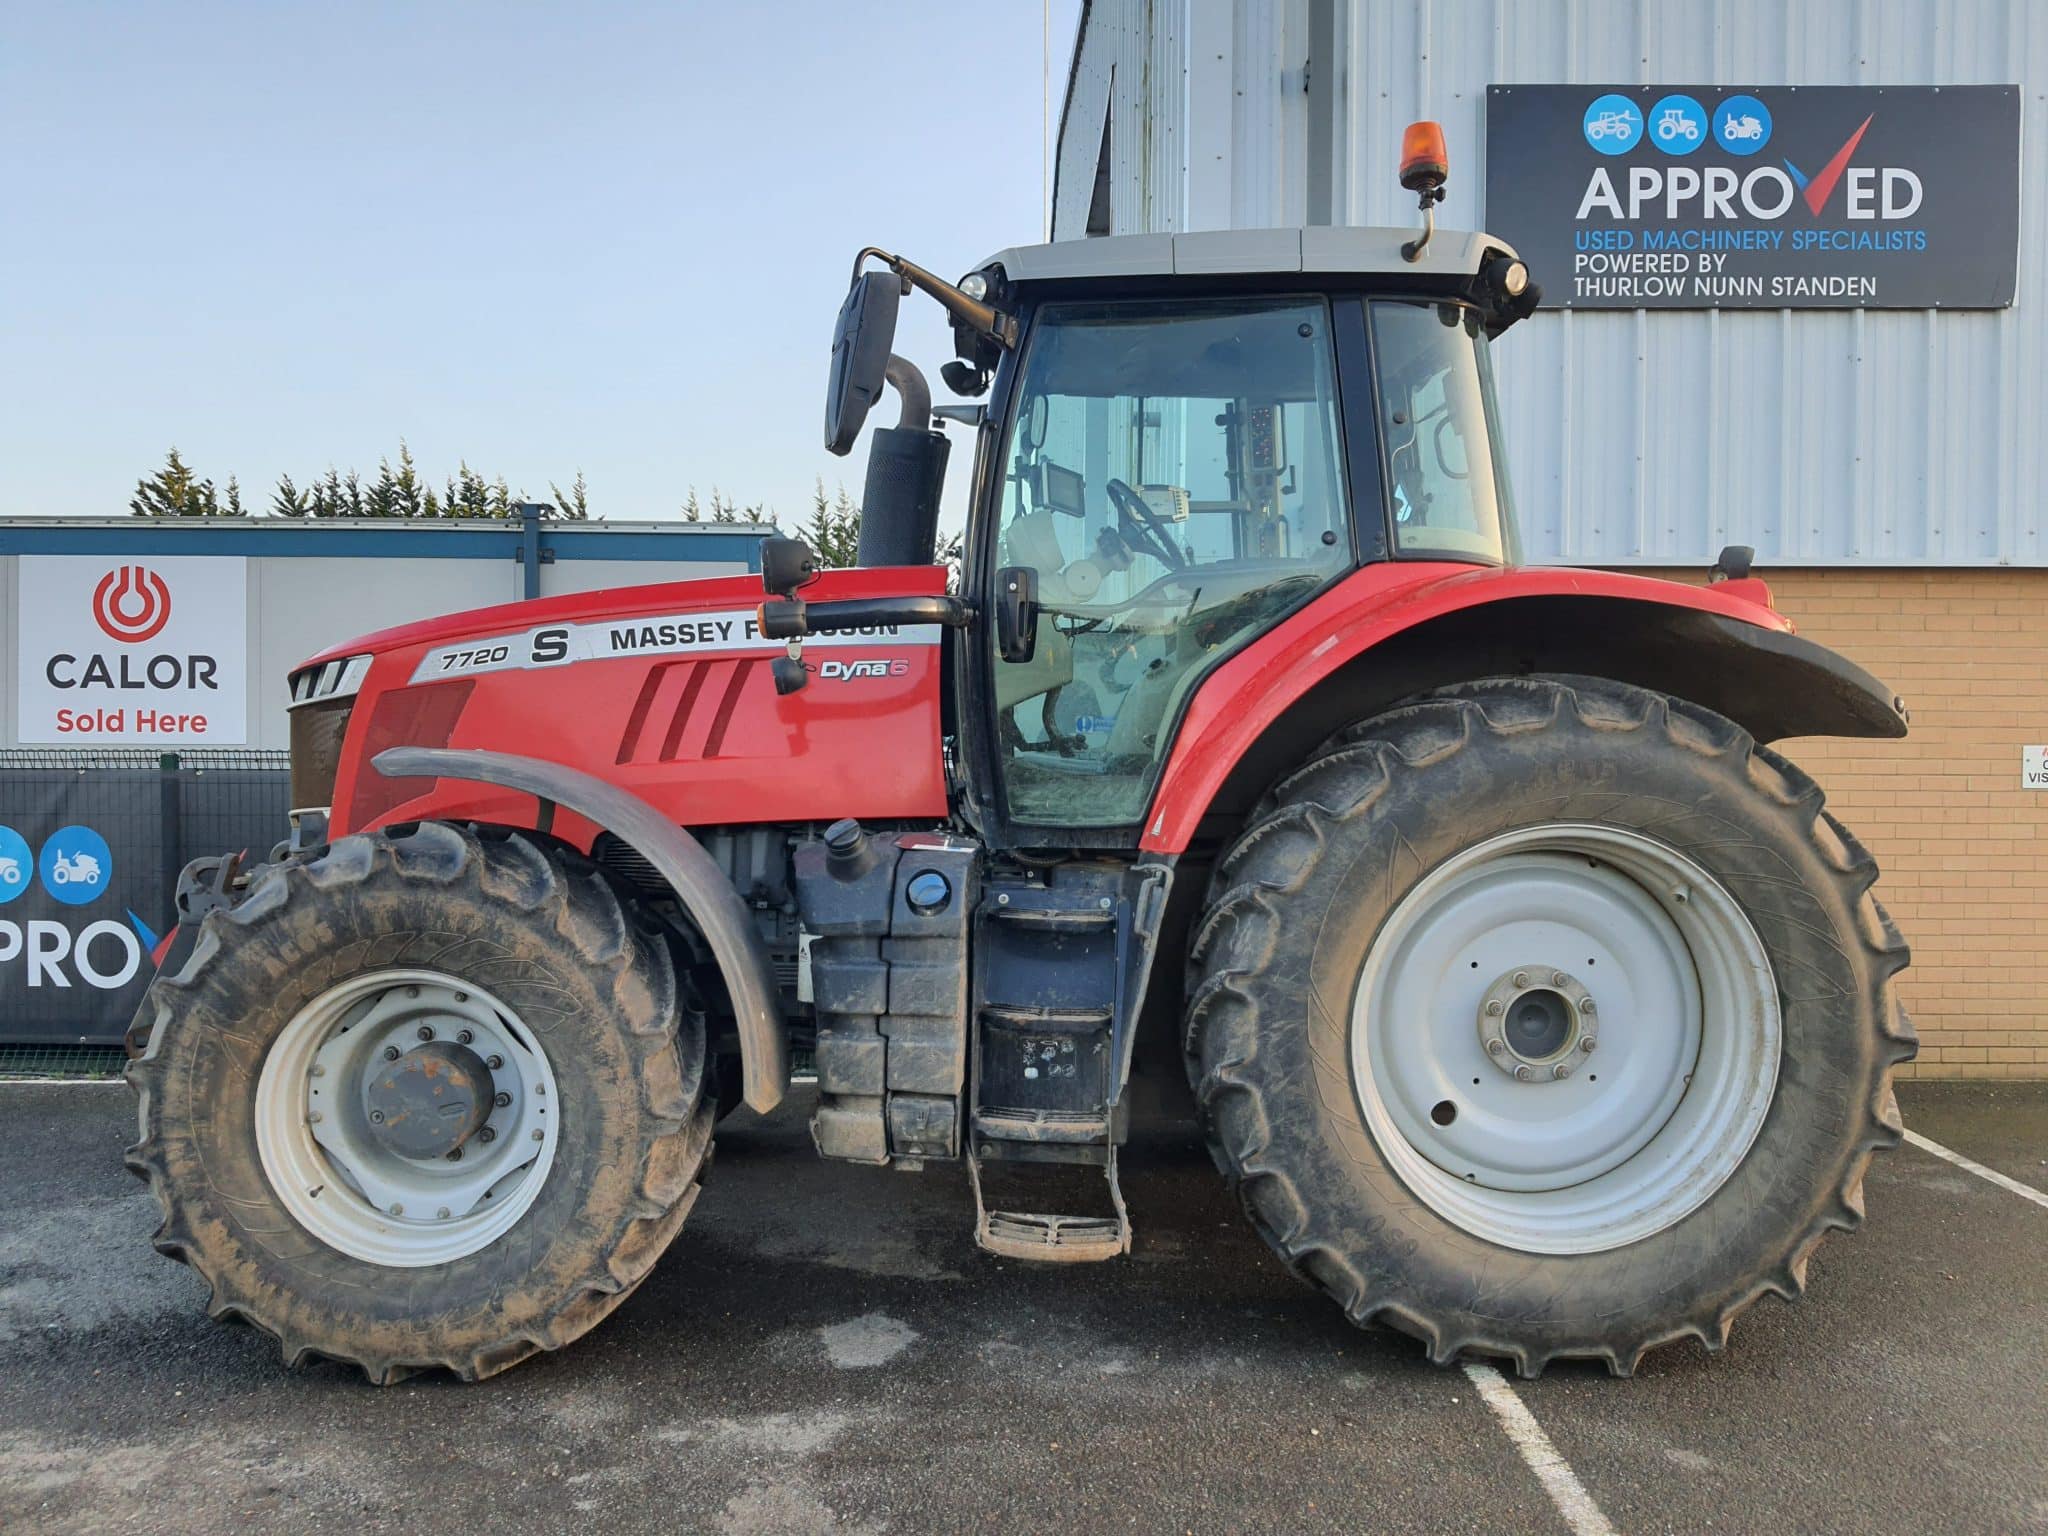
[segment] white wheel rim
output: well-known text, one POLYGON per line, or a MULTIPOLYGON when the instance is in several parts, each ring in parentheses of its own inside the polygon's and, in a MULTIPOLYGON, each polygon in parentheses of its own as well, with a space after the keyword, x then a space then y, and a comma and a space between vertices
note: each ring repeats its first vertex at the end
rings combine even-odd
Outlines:
POLYGON ((485 1248, 516 1224, 539 1196, 558 1144, 559 1096, 550 1064, 537 1036, 503 1003, 467 981, 430 970, 391 969, 358 976, 324 991, 289 1021, 266 1055, 256 1088, 255 1127, 260 1159, 270 1185, 292 1216, 321 1243, 365 1262, 399 1269, 444 1264, 485 1248), (404 1053, 422 1043, 422 1029, 441 1041, 458 1039, 487 1063, 494 1095, 483 1127, 461 1144, 462 1157, 403 1157, 379 1141, 362 1100, 367 1075, 386 1068, 388 1050, 404 1053))
POLYGON ((1515 830, 1476 845, 1436 868, 1402 899, 1376 936, 1361 972, 1350 1024, 1352 1065, 1361 1108, 1373 1137, 1405 1184, 1437 1214, 1490 1243, 1535 1253, 1595 1253, 1637 1241, 1674 1224, 1707 1200, 1741 1164, 1762 1125, 1776 1087, 1782 1032, 1777 990, 1765 948, 1740 905, 1700 865, 1663 842, 1620 828, 1562 823, 1515 830))

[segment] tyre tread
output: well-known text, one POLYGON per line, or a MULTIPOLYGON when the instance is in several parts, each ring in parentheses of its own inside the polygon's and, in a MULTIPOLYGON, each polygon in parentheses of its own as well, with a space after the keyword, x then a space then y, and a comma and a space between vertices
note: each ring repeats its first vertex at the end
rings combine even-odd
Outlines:
POLYGON ((1510 1360, 1521 1377, 1536 1377, 1552 1360, 1573 1355, 1598 1359, 1613 1376, 1631 1375, 1647 1352, 1677 1338, 1694 1337, 1712 1352, 1724 1349, 1735 1319, 1767 1291, 1793 1301, 1803 1292, 1809 1258, 1830 1230, 1855 1228, 1862 1220, 1862 1186, 1871 1156, 1903 1139, 1893 1086, 1894 1067, 1916 1054, 1917 1037, 1896 992, 1896 976, 1910 961, 1908 946, 1873 893, 1877 861, 1827 809, 1818 783, 1724 718, 1686 702, 1594 678, 1494 678, 1454 686, 1343 729, 1266 793, 1235 843, 1219 859, 1190 944, 1184 1053, 1212 1156, 1237 1190, 1253 1225, 1292 1271, 1331 1296, 1355 1324, 1386 1324, 1422 1340, 1433 1363, 1446 1366, 1464 1352, 1510 1360), (1270 1119, 1255 1077, 1238 1069, 1255 1058, 1263 1029, 1257 982, 1276 955, 1284 913, 1274 899, 1300 889, 1325 841, 1319 828, 1369 814, 1395 773, 1437 766, 1481 737, 1552 728, 1568 713, 1585 728, 1616 731, 1658 731, 1683 750, 1721 757, 1740 755, 1749 782, 1777 805, 1792 810, 1853 909, 1873 964, 1870 1006, 1887 1043, 1865 1101, 1866 1122, 1826 1201, 1785 1252, 1764 1259, 1749 1282, 1724 1301, 1705 1300, 1656 1338, 1609 1337, 1590 1351, 1546 1351, 1480 1328, 1448 1333, 1445 1320, 1378 1290, 1363 1268, 1316 1234, 1312 1213, 1291 1171, 1271 1157, 1270 1119))

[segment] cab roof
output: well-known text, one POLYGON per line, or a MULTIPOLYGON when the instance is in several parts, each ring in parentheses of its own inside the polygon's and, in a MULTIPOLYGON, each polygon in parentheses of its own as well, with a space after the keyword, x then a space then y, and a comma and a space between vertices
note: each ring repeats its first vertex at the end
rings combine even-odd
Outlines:
POLYGON ((1418 261, 1404 260, 1402 247, 1417 237, 1420 228, 1313 226, 1309 227, 1144 234, 1089 238, 1006 248, 974 270, 1000 267, 1008 281, 1021 283, 1092 278, 1271 273, 1387 274, 1471 278, 1492 253, 1518 254, 1506 242, 1482 232, 1437 229, 1418 261))

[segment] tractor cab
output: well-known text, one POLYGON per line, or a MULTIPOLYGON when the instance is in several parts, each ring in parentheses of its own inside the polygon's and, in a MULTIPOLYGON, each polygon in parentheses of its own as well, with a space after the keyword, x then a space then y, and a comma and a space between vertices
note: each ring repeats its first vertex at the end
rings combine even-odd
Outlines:
POLYGON ((986 403, 939 411, 977 432, 953 670, 968 761, 966 815, 1009 846, 1075 838, 1095 846, 1135 842, 1189 699, 1217 666, 1362 566, 1399 559, 1505 568, 1518 554, 1487 351, 1490 339, 1532 309, 1538 294, 1511 248, 1480 233, 1414 240, 1401 230, 1329 228, 1130 236, 1004 250, 953 285, 885 251, 862 251, 834 344, 826 446, 847 452, 886 382, 903 398, 902 422, 877 432, 864 503, 861 563, 930 563, 947 442, 933 424, 922 374, 888 349, 899 296, 922 288, 952 313, 958 357, 942 371, 949 386, 986 403))

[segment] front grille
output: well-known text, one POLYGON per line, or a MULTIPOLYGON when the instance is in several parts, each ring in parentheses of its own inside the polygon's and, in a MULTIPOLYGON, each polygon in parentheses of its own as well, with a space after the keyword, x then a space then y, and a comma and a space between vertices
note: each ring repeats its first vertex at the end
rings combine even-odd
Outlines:
POLYGON ((305 704, 290 711, 290 808, 297 810, 330 807, 342 748, 354 702, 353 696, 305 704))

